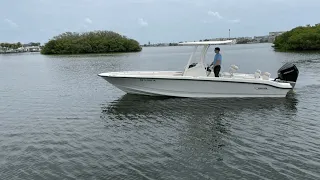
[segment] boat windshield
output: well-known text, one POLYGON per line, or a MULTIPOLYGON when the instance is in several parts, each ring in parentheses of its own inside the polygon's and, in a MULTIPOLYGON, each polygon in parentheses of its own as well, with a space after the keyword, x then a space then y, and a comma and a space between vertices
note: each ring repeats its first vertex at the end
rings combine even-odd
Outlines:
POLYGON ((197 67, 199 68, 204 70, 202 71, 205 71, 206 65, 205 66, 205 61, 206 55, 208 50, 211 45, 225 44, 229 44, 233 42, 232 40, 227 40, 229 41, 213 41, 195 42, 190 42, 180 43, 180 45, 193 46, 194 46, 193 52, 192 53, 186 66, 183 74, 186 75, 189 68, 197 67), (203 48, 198 48, 200 46, 203 48), (198 55, 199 54, 201 55, 198 55))

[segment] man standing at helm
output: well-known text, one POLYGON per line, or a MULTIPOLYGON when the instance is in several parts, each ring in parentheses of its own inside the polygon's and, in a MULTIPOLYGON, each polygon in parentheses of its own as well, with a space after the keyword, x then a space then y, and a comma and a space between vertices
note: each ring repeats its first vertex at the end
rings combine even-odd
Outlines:
POLYGON ((221 69, 221 65, 222 57, 220 53, 220 48, 218 47, 215 48, 215 53, 216 53, 214 57, 214 61, 212 62, 210 66, 213 66, 213 70, 214 70, 215 77, 219 77, 219 74, 221 69))

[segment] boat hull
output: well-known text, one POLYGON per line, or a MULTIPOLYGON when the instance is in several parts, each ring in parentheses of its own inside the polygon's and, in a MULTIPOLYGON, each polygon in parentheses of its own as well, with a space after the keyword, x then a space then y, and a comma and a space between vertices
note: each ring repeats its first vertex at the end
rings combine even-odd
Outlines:
POLYGON ((229 98, 266 97, 286 97, 287 93, 292 89, 285 86, 285 88, 279 87, 268 84, 257 83, 249 82, 234 82, 230 81, 193 79, 181 79, 163 78, 141 77, 123 77, 105 76, 101 76, 106 80, 121 90, 129 94, 135 94, 153 96, 164 96, 181 97, 204 98, 229 98))

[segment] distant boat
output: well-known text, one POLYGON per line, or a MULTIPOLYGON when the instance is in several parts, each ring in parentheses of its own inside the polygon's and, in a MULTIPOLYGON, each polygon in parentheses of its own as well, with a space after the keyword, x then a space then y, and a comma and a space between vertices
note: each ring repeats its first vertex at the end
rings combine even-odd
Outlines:
POLYGON ((259 70, 252 74, 236 73, 238 67, 234 65, 231 66, 229 72, 222 72, 217 78, 212 71, 212 67, 207 67, 204 63, 205 57, 209 47, 212 45, 233 44, 233 40, 226 41, 214 41, 192 42, 180 43, 180 45, 191 46, 195 47, 187 64, 183 71, 135 71, 113 72, 102 73, 98 75, 118 88, 130 94, 136 94, 154 96, 190 97, 195 98, 224 98, 237 97, 241 98, 246 97, 285 97, 289 91, 294 88, 299 74, 297 67, 293 64, 286 64, 278 70, 278 77, 274 79, 270 78, 271 74, 267 72, 263 73, 259 70), (199 46, 203 46, 202 50, 201 57, 196 59, 194 57, 196 51, 199 46))

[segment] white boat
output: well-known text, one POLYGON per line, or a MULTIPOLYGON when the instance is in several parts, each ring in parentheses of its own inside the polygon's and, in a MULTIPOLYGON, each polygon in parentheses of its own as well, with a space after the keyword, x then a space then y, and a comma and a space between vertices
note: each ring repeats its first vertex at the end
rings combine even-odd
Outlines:
POLYGON ((228 72, 220 72, 219 77, 215 77, 211 67, 207 67, 204 62, 208 48, 212 45, 218 45, 232 43, 232 39, 227 41, 213 41, 180 43, 179 45, 194 46, 194 50, 190 57, 186 67, 181 71, 135 71, 113 72, 102 73, 98 75, 122 91, 130 94, 134 94, 154 96, 190 97, 195 98, 223 98, 236 97, 240 98, 253 97, 286 97, 287 93, 294 88, 299 74, 297 67, 294 64, 288 63, 281 67, 278 71, 278 78, 271 78, 270 73, 266 72, 262 73, 259 69, 251 74, 237 73, 238 68, 236 65, 232 65, 228 72), (200 58, 195 58, 195 54, 199 46, 203 47, 200 58))

